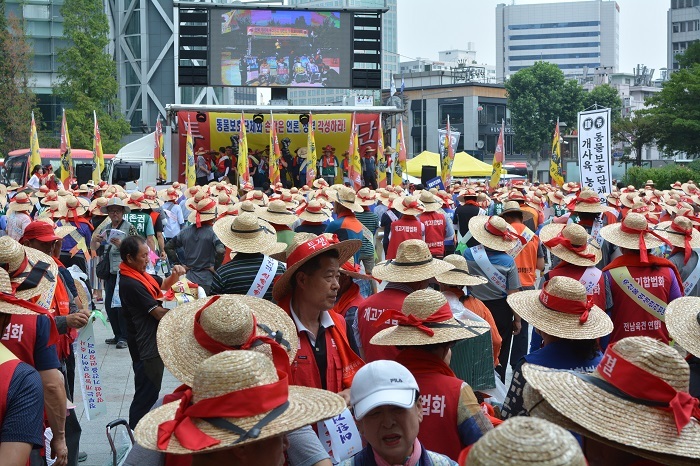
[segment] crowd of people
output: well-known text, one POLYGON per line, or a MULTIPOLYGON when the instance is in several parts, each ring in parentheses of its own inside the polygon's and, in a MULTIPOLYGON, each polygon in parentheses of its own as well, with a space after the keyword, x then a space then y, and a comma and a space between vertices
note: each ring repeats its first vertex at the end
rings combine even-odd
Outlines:
POLYGON ((326 465, 361 466, 698 464, 700 455, 700 188, 690 181, 669 186, 618 186, 606 197, 572 182, 560 187, 524 182, 491 189, 483 182, 454 182, 445 189, 424 189, 422 185, 351 188, 322 178, 302 187, 236 185, 230 156, 213 168, 205 156, 196 186, 172 185, 132 192, 108 183, 52 188, 45 183, 0 188, 0 329, 0 464, 12 466, 44 464, 46 455, 62 466, 84 459, 79 450, 80 428, 74 409, 75 337, 103 303, 113 335, 104 342, 130 353, 135 391, 127 419, 137 441, 126 460, 126 465, 326 465), (172 393, 160 392, 166 368, 182 385, 172 393), (353 441, 360 446, 341 458, 329 446, 353 441), (44 450, 44 428, 51 429, 50 452, 44 450), (322 434, 321 427, 330 418, 336 432, 322 434))

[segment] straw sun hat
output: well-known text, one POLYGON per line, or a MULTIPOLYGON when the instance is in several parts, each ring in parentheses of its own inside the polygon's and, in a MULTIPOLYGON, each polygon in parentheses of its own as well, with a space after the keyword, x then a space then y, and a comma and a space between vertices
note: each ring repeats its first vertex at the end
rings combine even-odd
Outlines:
POLYGON ((175 454, 204 453, 228 448, 274 437, 340 414, 347 407, 342 397, 326 390, 290 385, 286 373, 276 371, 272 361, 262 354, 252 351, 226 351, 211 357, 200 364, 195 373, 191 391, 180 400, 166 404, 148 413, 139 423, 135 430, 135 436, 139 444, 148 449, 175 454), (233 401, 237 398, 251 400, 248 410, 254 409, 259 414, 229 415, 246 409, 233 401), (223 421, 233 424, 243 431, 245 436, 230 428, 217 427, 223 421), (187 414, 192 411, 205 414, 197 416, 187 414))
POLYGON ((365 206, 370 206, 376 204, 377 200, 376 192, 369 188, 365 187, 360 189, 357 193, 357 200, 360 205, 365 206))
POLYGON ((523 211, 520 206, 520 204, 516 201, 506 201, 502 207, 502 212, 498 215, 502 217, 510 213, 520 213, 522 216, 524 222, 533 219, 534 217, 533 213, 529 211, 523 211))
POLYGON ((568 431, 550 422, 534 417, 519 416, 508 419, 495 429, 488 432, 475 443, 470 450, 466 459, 465 466, 490 466, 513 465, 546 466, 587 466, 586 460, 576 438, 568 431))
POLYGON ((601 213, 609 210, 601 203, 601 199, 595 191, 589 189, 585 189, 579 193, 575 198, 571 200, 568 207, 572 212, 591 213, 601 213))
POLYGON ((286 249, 286 244, 277 242, 277 236, 274 227, 264 220, 260 219, 253 213, 244 212, 236 216, 228 216, 221 218, 214 223, 213 228, 216 235, 223 244, 233 252, 253 254, 254 253, 263 253, 269 255, 278 253, 286 249))
POLYGON ((109 207, 116 206, 121 207, 125 214, 130 213, 131 209, 120 197, 115 196, 108 199, 107 203, 101 207, 100 206, 100 211, 103 215, 107 215, 109 207))
POLYGON ((197 228, 201 226, 201 222, 204 222, 215 219, 217 215, 217 207, 218 203, 216 199, 207 197, 199 201, 191 207, 192 211, 187 218, 190 223, 196 224, 197 228))
MULTIPOLYGON (((38 313, 30 309, 24 305, 16 304, 0 300, 0 314, 19 315, 30 315, 38 313)), ((4 269, 0 267, 0 293, 13 294, 12 285, 8 272, 4 269)))
POLYGON ((348 187, 342 187, 335 192, 335 197, 334 201, 353 212, 358 213, 363 211, 362 205, 360 203, 354 190, 348 187))
POLYGON ((34 204, 30 196, 25 192, 20 192, 11 199, 9 203, 8 212, 29 212, 33 210, 34 204))
POLYGON ((270 341, 274 340, 281 346, 289 363, 293 362, 299 343, 296 328, 291 318, 280 308, 271 302, 256 297, 243 295, 222 295, 206 300, 198 300, 178 306, 163 317, 158 326, 157 337, 158 349, 165 365, 177 379, 188 386, 192 386, 197 366, 212 355, 226 350, 249 349, 264 354, 273 360, 273 352, 271 348, 270 341), (195 325, 207 335, 195 334, 195 325), (263 337, 263 340, 255 340, 255 337, 263 337), (268 336, 271 340, 266 342, 264 338, 268 336))
POLYGON ((401 346, 437 344, 466 339, 482 335, 490 330, 488 323, 456 319, 453 315, 451 308, 444 295, 436 290, 426 289, 415 291, 407 296, 403 302, 401 311, 391 310, 387 318, 398 321, 399 324, 382 330, 372 337, 370 344, 384 346, 401 346))
POLYGON ((627 249, 639 250, 643 261, 646 259, 646 250, 660 246, 668 241, 664 237, 653 231, 649 228, 647 220, 645 216, 641 214, 631 212, 619 223, 604 226, 600 231, 600 235, 607 241, 612 244, 627 249), (643 250, 644 254, 640 252, 643 250))
POLYGON ((667 305, 665 316, 665 323, 669 333, 674 340, 684 349, 696 357, 700 357, 700 298, 696 297, 682 297, 674 300, 667 305))
POLYGON ((38 304, 47 308, 51 308, 51 303, 57 282, 58 268, 54 260, 49 256, 33 248, 25 247, 10 237, 0 237, 0 263, 9 273, 12 282, 16 287, 15 296, 20 299, 29 300, 39 296, 38 304), (38 283, 32 287, 23 283, 29 278, 30 272, 36 269, 43 271, 38 277, 38 283))
POLYGON ((602 251, 596 240, 589 235, 585 229, 580 225, 571 223, 567 225, 550 223, 542 228, 539 236, 544 246, 548 248, 552 254, 566 262, 576 265, 585 267, 594 266, 602 259, 602 251))
POLYGON ((471 218, 468 225, 470 231, 475 239, 483 246, 498 251, 508 251, 515 247, 518 241, 525 243, 525 239, 518 235, 515 229, 508 224, 504 219, 498 216, 493 216, 479 215, 471 218))
POLYGON ((398 198, 393 202, 392 207, 397 211, 405 215, 419 215, 425 211, 425 206, 415 196, 406 196, 398 198))
POLYGON ((350 240, 338 241, 337 236, 328 234, 316 235, 310 233, 297 233, 292 239, 291 243, 286 250, 286 262, 287 268, 283 275, 278 278, 275 283, 273 289, 273 299, 277 302, 292 292, 291 280, 298 269, 304 264, 315 257, 328 251, 337 250, 339 255, 339 264, 343 264, 360 249, 362 242, 359 240, 350 240))
POLYGON ((672 221, 662 222, 656 225, 654 230, 661 233, 673 246, 684 248, 689 256, 691 249, 700 247, 700 233, 694 228, 691 220, 683 216, 678 216, 672 221))
POLYGON ((538 329, 550 335, 565 339, 582 340, 593 339, 605 336, 611 333, 613 329, 612 321, 603 310, 592 304, 588 298, 585 286, 575 279, 558 275, 545 283, 542 290, 532 290, 516 292, 507 297, 508 303, 514 312, 538 329))
POLYGON ((629 337, 610 345, 594 373, 588 375, 525 364, 522 369, 527 383, 524 393, 525 406, 532 416, 541 417, 584 436, 663 464, 697 464, 700 459, 700 425, 697 412, 674 413, 668 404, 675 397, 677 408, 692 406, 696 403, 688 393, 690 372, 688 365, 675 348, 649 337, 629 337))
POLYGON ((265 207, 259 210, 258 215, 259 217, 268 222, 274 224, 292 226, 297 220, 297 216, 288 210, 286 204, 283 200, 273 200, 265 207))
POLYGON ((432 212, 439 211, 442 207, 443 203, 439 198, 428 191, 424 190, 420 192, 419 200, 423 207, 425 212, 432 212))
POLYGON ((403 283, 427 280, 454 268, 453 265, 442 260, 433 258, 427 245, 424 241, 416 239, 411 239, 401 243, 398 247, 395 259, 383 261, 375 265, 372 271, 372 276, 377 279, 403 283))
POLYGON ((298 216, 299 220, 315 223, 321 223, 331 219, 332 218, 332 214, 327 208, 326 204, 321 201, 313 199, 309 201, 304 207, 302 211, 298 216))
POLYGON ((487 283, 487 279, 481 276, 473 275, 470 273, 466 259, 462 255, 452 254, 444 257, 443 261, 454 266, 454 268, 441 274, 435 276, 436 281, 444 284, 456 286, 475 286, 487 283))

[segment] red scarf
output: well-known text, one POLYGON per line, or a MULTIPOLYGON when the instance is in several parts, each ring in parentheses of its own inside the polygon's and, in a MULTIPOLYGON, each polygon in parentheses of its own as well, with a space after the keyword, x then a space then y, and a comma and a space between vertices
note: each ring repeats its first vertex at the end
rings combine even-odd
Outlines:
MULTIPOLYGON (((326 329, 330 336, 335 341, 342 367, 342 384, 344 388, 350 388, 354 376, 357 372, 365 363, 360 357, 356 355, 350 346, 345 332, 340 331, 337 324, 326 329)), ((278 304, 291 318, 291 293, 281 299, 278 304)), ((336 319, 342 318, 337 313, 331 312, 329 314, 333 319, 335 324, 336 319)))
POLYGON ((636 255, 631 255, 625 254, 615 259, 602 270, 607 271, 614 268, 621 267, 668 267, 672 269, 676 277, 679 286, 682 286, 683 281, 676 267, 673 263, 666 259, 651 255, 649 255, 646 262, 642 262, 640 257, 636 255))
POLYGON ((481 208, 480 204, 474 200, 466 200, 464 203, 464 205, 471 205, 476 206, 480 208, 481 208))
POLYGON ((453 377, 457 377, 452 370, 444 361, 437 356, 429 352, 410 347, 401 351, 396 358, 396 362, 405 366, 413 375, 422 374, 428 375, 436 373, 453 377))
POLYGON ((352 304, 359 296, 361 299, 360 287, 354 282, 349 289, 340 297, 332 309, 332 311, 336 312, 344 317, 347 311, 352 304))
POLYGON ((163 295, 160 286, 154 278, 149 273, 142 273, 129 266, 124 262, 122 262, 119 267, 120 275, 131 278, 141 283, 155 300, 163 300, 163 295))

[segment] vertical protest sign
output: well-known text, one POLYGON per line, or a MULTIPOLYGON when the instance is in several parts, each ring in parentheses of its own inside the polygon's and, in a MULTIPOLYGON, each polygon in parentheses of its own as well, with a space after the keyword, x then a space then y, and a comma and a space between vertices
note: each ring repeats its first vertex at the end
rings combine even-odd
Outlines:
POLYGON ((95 341, 93 325, 93 320, 89 319, 87 325, 81 329, 74 343, 74 352, 76 359, 76 370, 79 377, 82 396, 86 415, 88 420, 92 420, 100 415, 106 415, 106 404, 100 377, 99 366, 95 346, 95 341))
POLYGON ((609 108, 581 112, 578 114, 579 158, 580 177, 581 185, 592 189, 602 197, 612 192, 611 164, 611 112, 609 108))

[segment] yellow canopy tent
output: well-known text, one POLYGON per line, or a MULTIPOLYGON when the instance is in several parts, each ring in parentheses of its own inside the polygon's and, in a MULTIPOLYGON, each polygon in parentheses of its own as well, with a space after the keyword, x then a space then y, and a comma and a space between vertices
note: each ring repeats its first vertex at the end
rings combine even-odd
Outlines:
MULTIPOLYGON (((492 170, 492 165, 481 161, 464 152, 455 153, 455 159, 453 163, 452 174, 453 177, 486 177, 491 176, 492 170)), ((420 177, 422 166, 427 165, 437 166, 437 173, 441 176, 441 167, 439 154, 427 151, 423 151, 422 153, 407 161, 407 173, 410 175, 420 177)), ((506 174, 507 170, 502 170, 502 174, 506 174)))

